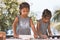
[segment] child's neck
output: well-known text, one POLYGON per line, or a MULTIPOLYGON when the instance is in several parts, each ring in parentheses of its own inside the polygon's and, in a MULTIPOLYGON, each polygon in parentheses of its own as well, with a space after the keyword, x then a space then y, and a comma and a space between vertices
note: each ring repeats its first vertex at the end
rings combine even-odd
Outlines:
POLYGON ((45 23, 46 23, 44 20, 44 19, 41 20, 45 23))
POLYGON ((22 18, 27 18, 27 16, 21 15, 22 18))

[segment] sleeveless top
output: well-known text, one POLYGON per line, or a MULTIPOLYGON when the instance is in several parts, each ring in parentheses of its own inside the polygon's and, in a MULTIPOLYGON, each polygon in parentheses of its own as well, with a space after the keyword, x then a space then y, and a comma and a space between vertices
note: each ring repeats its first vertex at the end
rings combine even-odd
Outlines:
POLYGON ((40 29, 39 27, 40 32, 44 35, 47 35, 48 36, 47 30, 50 23, 49 22, 45 23, 41 20, 43 19, 41 19, 37 22, 40 22, 40 29))
POLYGON ((18 22, 16 30, 16 33, 19 35, 31 35, 30 23, 30 17, 25 18, 21 18, 21 16, 17 16, 18 18, 18 22))

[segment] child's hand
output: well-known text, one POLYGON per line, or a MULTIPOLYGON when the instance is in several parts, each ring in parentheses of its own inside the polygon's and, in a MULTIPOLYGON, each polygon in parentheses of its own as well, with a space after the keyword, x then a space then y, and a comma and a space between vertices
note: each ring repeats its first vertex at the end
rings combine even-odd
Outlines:
POLYGON ((14 34, 14 38, 18 38, 20 37, 16 34, 14 34))
POLYGON ((41 38, 46 39, 48 38, 47 35, 41 35, 41 38))
POLYGON ((34 34, 34 38, 38 38, 38 35, 36 34, 34 34))
POLYGON ((0 37, 3 37, 2 33, 1 35, 0 33, 0 37))
POLYGON ((52 36, 51 32, 49 35, 50 36, 52 36))

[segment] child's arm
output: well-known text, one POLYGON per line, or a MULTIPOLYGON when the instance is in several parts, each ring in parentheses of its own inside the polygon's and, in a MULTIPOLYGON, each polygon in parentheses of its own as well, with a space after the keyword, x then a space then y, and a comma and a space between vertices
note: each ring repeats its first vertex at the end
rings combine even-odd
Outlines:
POLYGON ((52 36, 52 33, 50 28, 50 24, 49 23, 48 29, 49 35, 52 36))
POLYGON ((16 26, 18 22, 18 18, 16 17, 14 21, 12 27, 13 25, 13 29, 14 37, 16 37, 17 36, 16 31, 16 26))
POLYGON ((35 35, 36 33, 37 35, 37 32, 33 23, 32 19, 30 19, 30 25, 35 35))
POLYGON ((47 35, 43 35, 40 30, 40 22, 37 22, 37 30, 38 34, 40 37, 45 39, 48 38, 47 35))
POLYGON ((37 29, 38 35, 40 35, 41 37, 42 33, 40 31, 40 24, 41 23, 37 22, 37 29))

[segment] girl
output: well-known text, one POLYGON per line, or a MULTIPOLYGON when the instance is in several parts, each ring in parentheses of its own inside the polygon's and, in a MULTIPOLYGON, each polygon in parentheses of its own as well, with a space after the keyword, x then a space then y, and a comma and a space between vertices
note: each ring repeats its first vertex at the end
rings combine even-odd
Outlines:
POLYGON ((30 10, 30 5, 28 3, 24 2, 22 4, 21 3, 19 8, 20 10, 20 15, 17 16, 14 21, 13 26, 14 37, 18 37, 18 35, 31 35, 31 32, 30 27, 31 27, 35 35, 36 33, 36 31, 33 23, 31 18, 27 16, 29 15, 28 14, 30 10))
POLYGON ((47 33, 48 35, 47 30, 48 29, 49 35, 52 35, 50 28, 50 20, 52 15, 50 10, 49 12, 48 8, 47 10, 46 8, 43 12, 42 19, 38 20, 37 25, 37 30, 39 37, 40 38, 44 38, 44 39, 48 38, 48 37, 47 33))

